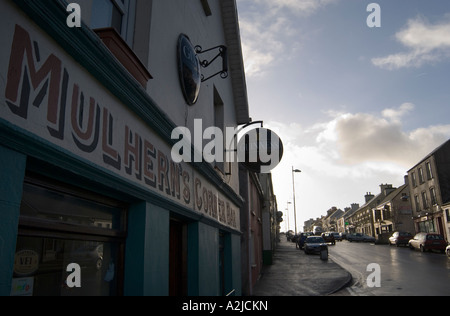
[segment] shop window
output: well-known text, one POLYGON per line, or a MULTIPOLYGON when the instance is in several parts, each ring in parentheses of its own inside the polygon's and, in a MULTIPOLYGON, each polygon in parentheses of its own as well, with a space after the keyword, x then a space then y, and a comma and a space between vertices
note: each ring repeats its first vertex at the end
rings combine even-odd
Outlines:
POLYGON ((419 232, 433 233, 437 233, 436 228, 433 220, 428 220, 419 223, 419 232))
POLYGON ((117 243, 94 240, 81 240, 58 238, 51 238, 35 236, 22 236, 18 236, 14 268, 14 275, 12 283, 11 295, 48 296, 105 296, 118 295, 120 292, 118 288, 118 266, 117 262, 120 247, 117 243), (73 271, 67 272, 67 267, 74 263, 80 266, 79 278, 80 287, 70 286, 67 281, 73 271))
POLYGON ((14 267, 14 273, 12 282, 11 295, 48 296, 114 296, 123 294, 123 266, 125 233, 125 215, 126 209, 123 204, 95 194, 72 188, 56 183, 27 178, 24 184, 14 267), (67 268, 72 264, 77 264, 79 269, 80 288, 67 281, 73 271, 67 268))

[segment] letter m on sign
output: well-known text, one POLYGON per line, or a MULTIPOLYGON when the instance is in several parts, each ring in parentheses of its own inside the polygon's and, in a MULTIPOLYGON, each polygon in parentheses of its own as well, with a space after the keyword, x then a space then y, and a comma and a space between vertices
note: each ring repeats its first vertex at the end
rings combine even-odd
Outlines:
POLYGON ((37 42, 32 43, 28 32, 17 24, 16 26, 11 51, 7 78, 7 82, 5 94, 9 108, 15 114, 27 120, 31 89, 32 86, 35 96, 32 105, 39 108, 44 99, 48 95, 47 120, 55 125, 58 120, 58 114, 62 65, 61 60, 51 53, 45 62, 41 62, 41 58, 37 42), (36 91, 40 88, 39 92, 36 91))

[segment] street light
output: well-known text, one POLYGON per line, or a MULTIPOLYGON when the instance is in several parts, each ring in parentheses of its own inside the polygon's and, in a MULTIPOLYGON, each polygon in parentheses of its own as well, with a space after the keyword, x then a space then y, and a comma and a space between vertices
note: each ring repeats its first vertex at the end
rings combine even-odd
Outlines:
POLYGON ((296 207, 295 190, 294 177, 294 173, 301 173, 302 171, 298 169, 294 169, 294 167, 292 167, 292 174, 293 192, 294 209, 294 213, 295 229, 295 233, 297 236, 297 229, 296 212, 296 207))

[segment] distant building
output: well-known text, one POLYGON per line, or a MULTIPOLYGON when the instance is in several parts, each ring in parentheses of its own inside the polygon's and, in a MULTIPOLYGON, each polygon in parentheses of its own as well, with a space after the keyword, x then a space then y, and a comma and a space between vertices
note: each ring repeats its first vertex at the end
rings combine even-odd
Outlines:
POLYGON ((333 207, 327 211, 327 215, 325 217, 322 221, 322 228, 324 232, 336 232, 337 230, 338 224, 337 222, 340 217, 344 214, 344 212, 336 207, 333 207))
POLYGON ((395 231, 402 231, 414 233, 414 226, 412 218, 412 211, 411 200, 409 196, 409 191, 408 178, 406 175, 405 180, 405 184, 391 192, 377 205, 372 209, 373 213, 375 236, 379 242, 387 242, 387 238, 395 231))
POLYGON ((375 236, 374 221, 372 209, 379 205, 383 199, 393 191, 396 189, 390 184, 380 184, 380 193, 375 196, 369 192, 365 194, 365 204, 350 214, 346 215, 349 224, 348 228, 350 233, 361 233, 372 236, 375 236))
POLYGON ((350 207, 345 208, 344 211, 337 220, 337 232, 342 233, 347 233, 349 226, 348 228, 349 222, 348 224, 347 218, 354 212, 359 209, 359 204, 355 203, 352 203, 350 207))

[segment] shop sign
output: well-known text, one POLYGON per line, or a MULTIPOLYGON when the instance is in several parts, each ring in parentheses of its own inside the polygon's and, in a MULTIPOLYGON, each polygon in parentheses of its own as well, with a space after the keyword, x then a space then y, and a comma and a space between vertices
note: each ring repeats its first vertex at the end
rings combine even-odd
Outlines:
POLYGON ((179 37, 177 50, 179 74, 180 83, 183 94, 186 101, 189 105, 193 105, 197 102, 200 91, 201 81, 201 72, 200 63, 196 53, 194 47, 187 36, 182 33, 179 37))
POLYGON ((34 139, 41 140, 94 165, 113 173, 122 178, 196 212, 200 212, 224 225, 239 230, 239 208, 214 185, 200 175, 188 162, 175 162, 171 157, 171 147, 128 108, 117 99, 84 69, 30 22, 22 17, 11 6, 6 6, 4 14, 11 17, 17 24, 0 21, 0 25, 5 35, 0 51, 0 124, 5 121, 33 135, 34 139))
POLYGON ((24 276, 26 275, 30 275, 37 271, 39 267, 39 254, 32 250, 21 250, 15 254, 14 268, 14 272, 18 275, 24 276))

